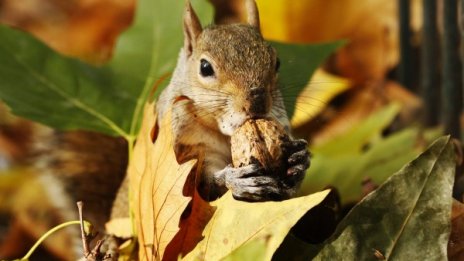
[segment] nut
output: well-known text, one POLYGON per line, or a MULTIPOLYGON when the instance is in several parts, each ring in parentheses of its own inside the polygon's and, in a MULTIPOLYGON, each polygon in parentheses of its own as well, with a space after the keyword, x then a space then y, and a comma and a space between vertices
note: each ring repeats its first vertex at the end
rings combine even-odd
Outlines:
POLYGON ((250 164, 259 162, 264 168, 267 174, 278 174, 286 169, 286 158, 283 151, 283 144, 289 141, 290 139, 282 126, 277 121, 266 119, 257 119, 255 120, 247 120, 243 125, 236 129, 231 138, 231 142, 232 162, 234 167, 242 167, 250 164))

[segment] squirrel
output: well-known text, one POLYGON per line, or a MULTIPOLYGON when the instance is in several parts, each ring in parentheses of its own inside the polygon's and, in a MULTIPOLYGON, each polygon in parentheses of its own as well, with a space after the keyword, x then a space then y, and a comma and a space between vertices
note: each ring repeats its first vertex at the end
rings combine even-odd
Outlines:
POLYGON ((180 52, 175 70, 170 83, 160 96, 156 106, 159 124, 168 110, 172 105, 172 126, 175 142, 175 152, 181 162, 204 153, 203 169, 197 186, 201 196, 208 200, 214 200, 230 189, 236 199, 252 201, 282 200, 294 196, 310 163, 307 142, 303 140, 293 140, 284 146, 288 151, 288 169, 285 178, 265 175, 262 166, 255 164, 237 168, 231 167, 230 135, 248 119, 271 118, 282 124, 289 133, 290 126, 277 80, 280 64, 276 51, 261 35, 258 10, 254 0, 246 0, 248 24, 211 25, 202 29, 199 19, 188 0, 186 4, 183 21, 184 27, 184 45, 180 52))
MULTIPOLYGON (((189 1, 187 0, 183 20, 184 43, 179 54, 177 64, 169 84, 162 92, 155 105, 158 116, 158 124, 162 121, 167 111, 172 109, 172 126, 175 142, 175 150, 179 163, 197 157, 201 152, 204 158, 203 167, 197 186, 198 193, 206 200, 213 201, 230 189, 235 199, 247 201, 283 200, 294 196, 310 164, 309 154, 306 140, 290 140, 285 146, 288 164, 287 175, 280 177, 265 174, 262 166, 255 164, 236 168, 231 165, 231 149, 230 140, 232 133, 248 119, 269 118, 276 120, 290 133, 290 124, 284 105, 278 82, 278 73, 280 64, 276 51, 261 35, 258 10, 254 0, 246 0, 248 19, 246 24, 211 25, 203 28, 189 1)), ((43 175, 42 180, 48 184, 58 181, 63 187, 53 185, 49 194, 62 211, 66 210, 68 221, 76 216, 75 208, 69 207, 79 200, 84 200, 86 218, 97 227, 103 227, 110 216, 110 212, 129 213, 114 208, 123 208, 121 202, 127 202, 127 181, 124 177, 127 163, 127 144, 124 140, 86 131, 68 132, 53 131, 41 137, 41 146, 37 153, 39 158, 36 162, 43 175), (65 199, 59 194, 69 194, 70 198, 65 199)))

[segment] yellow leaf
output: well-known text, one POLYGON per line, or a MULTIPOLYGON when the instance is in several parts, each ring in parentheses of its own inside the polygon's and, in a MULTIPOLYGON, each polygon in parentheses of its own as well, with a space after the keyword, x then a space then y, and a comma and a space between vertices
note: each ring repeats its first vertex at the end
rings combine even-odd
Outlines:
POLYGON ((398 37, 398 21, 395 1, 349 0, 342 1, 310 0, 289 1, 285 0, 257 0, 260 13, 262 31, 265 38, 280 41, 296 43, 309 43, 324 42, 342 39, 348 39, 348 44, 340 49, 331 61, 336 67, 338 73, 359 83, 369 80, 376 80, 383 79, 390 69, 397 64, 399 58, 398 37))
POLYGON ((105 224, 105 229, 108 233, 116 236, 122 238, 129 238, 133 236, 132 225, 132 220, 128 217, 126 218, 114 218, 109 221, 105 224))
POLYGON ((156 130, 156 119, 153 102, 145 106, 143 123, 128 171, 131 189, 131 200, 136 221, 139 245, 139 260, 162 260, 167 246, 178 232, 180 219, 191 198, 183 195, 183 189, 188 175, 196 163, 196 160, 191 160, 182 164, 178 164, 173 149, 173 138, 171 128, 171 114, 166 115, 159 127, 159 131, 156 130), (152 143, 154 138, 157 133, 156 142, 152 143))
POLYGON ((351 87, 351 84, 349 80, 330 74, 319 68, 314 74, 310 82, 303 90, 297 99, 296 104, 296 109, 291 122, 293 128, 297 128, 308 122, 316 116, 323 110, 325 109, 327 103, 337 95, 345 91, 351 87))
POLYGON ((211 204, 216 207, 214 214, 203 232, 204 239, 197 245, 195 249, 186 256, 184 260, 219 260, 227 256, 243 245, 256 239, 265 238, 268 240, 266 249, 265 260, 270 260, 273 254, 290 230, 301 217, 309 210, 320 203, 328 194, 330 190, 327 190, 307 196, 288 200, 280 202, 273 202, 251 203, 235 200, 230 192, 211 204))

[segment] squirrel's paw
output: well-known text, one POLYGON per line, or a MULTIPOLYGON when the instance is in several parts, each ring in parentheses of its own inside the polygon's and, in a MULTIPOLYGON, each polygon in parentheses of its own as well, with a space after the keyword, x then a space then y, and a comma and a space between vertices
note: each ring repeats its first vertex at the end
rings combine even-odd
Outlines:
POLYGON ((266 176, 262 167, 257 164, 251 164, 247 166, 236 168, 230 166, 226 167, 225 184, 227 188, 231 191, 234 197, 239 200, 256 202, 257 201, 265 201, 282 199, 282 193, 284 193, 276 177, 266 176))
POLYGON ((296 190, 296 187, 300 184, 304 177, 306 172, 310 165, 310 154, 307 148, 307 142, 303 139, 298 139, 300 140, 295 140, 285 144, 286 149, 289 155, 288 159, 288 163, 287 176, 283 179, 284 184, 290 189, 296 190))

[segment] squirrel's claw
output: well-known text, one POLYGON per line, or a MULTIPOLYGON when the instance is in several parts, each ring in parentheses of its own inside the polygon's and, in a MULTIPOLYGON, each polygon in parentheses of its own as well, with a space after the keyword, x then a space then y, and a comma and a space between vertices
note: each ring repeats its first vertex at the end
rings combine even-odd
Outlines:
POLYGON ((278 180, 274 177, 265 175, 264 170, 259 164, 251 164, 247 166, 235 168, 229 166, 224 169, 227 173, 225 176, 225 185, 230 190, 235 198, 239 200, 256 202, 257 201, 279 200, 287 197, 282 196, 283 192, 278 180))
POLYGON ((235 168, 230 165, 218 172, 215 176, 219 176, 224 180, 220 183, 231 191, 235 199, 246 201, 251 201, 255 202, 259 201, 280 200, 288 199, 294 195, 304 177, 307 170, 310 164, 310 154, 307 149, 307 142, 304 140, 295 140, 284 145, 288 156, 288 168, 285 177, 279 176, 266 175, 263 167, 259 164, 252 164, 242 167, 235 168))
POLYGON ((295 152, 288 158, 288 162, 289 166, 293 166, 300 165, 304 166, 304 170, 308 168, 310 164, 310 160, 309 157, 310 155, 308 151, 307 151, 305 147, 303 150, 295 152))
POLYGON ((289 167, 287 173, 288 176, 291 176, 301 174, 300 172, 305 172, 309 168, 310 164, 310 154, 307 148, 307 142, 303 139, 298 139, 300 140, 295 140, 288 143, 284 145, 288 155, 290 155, 288 158, 288 163, 289 167))
POLYGON ((310 165, 310 154, 307 148, 307 142, 302 139, 298 140, 292 141, 285 145, 289 155, 288 162, 287 176, 282 180, 285 187, 291 189, 294 193, 303 179, 305 175, 306 171, 310 165))

